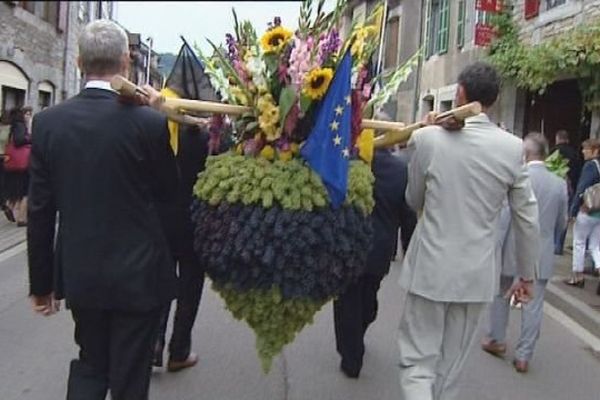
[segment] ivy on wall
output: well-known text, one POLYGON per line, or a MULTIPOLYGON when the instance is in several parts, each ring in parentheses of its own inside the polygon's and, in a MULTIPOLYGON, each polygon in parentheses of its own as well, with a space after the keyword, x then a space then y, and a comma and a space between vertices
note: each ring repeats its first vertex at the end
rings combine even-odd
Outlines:
POLYGON ((520 41, 518 29, 513 20, 511 13, 506 11, 493 17, 492 22, 498 34, 497 39, 490 45, 489 58, 492 63, 497 66, 504 77, 514 80, 518 87, 543 94, 548 85, 564 76, 572 76, 578 80, 585 104, 588 109, 600 109, 600 20, 576 27, 569 31, 558 35, 537 45, 530 45, 520 41))

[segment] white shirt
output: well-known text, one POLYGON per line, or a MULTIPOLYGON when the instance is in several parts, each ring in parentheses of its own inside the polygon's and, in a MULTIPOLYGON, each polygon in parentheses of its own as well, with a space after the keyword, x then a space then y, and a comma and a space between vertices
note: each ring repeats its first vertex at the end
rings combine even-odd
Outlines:
POLYGON ((107 90, 115 93, 119 93, 113 89, 110 84, 110 82, 101 80, 91 80, 85 83, 85 89, 91 88, 107 90))
POLYGON ((540 160, 532 160, 534 161, 527 162, 527 166, 536 165, 545 165, 545 162, 540 160))

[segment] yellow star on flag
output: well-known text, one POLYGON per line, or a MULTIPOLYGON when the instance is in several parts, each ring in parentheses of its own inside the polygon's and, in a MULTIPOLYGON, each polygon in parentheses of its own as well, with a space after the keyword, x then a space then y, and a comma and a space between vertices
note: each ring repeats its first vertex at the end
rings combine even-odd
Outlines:
POLYGON ((338 146, 342 145, 341 144, 341 141, 342 139, 340 135, 336 135, 333 140, 335 145, 338 146))
POLYGON ((343 156, 346 158, 350 157, 349 156, 349 152, 348 148, 344 148, 342 151, 343 156))
POLYGON ((351 104, 351 96, 349 95, 348 94, 345 98, 346 104, 349 105, 351 104))
POLYGON ((343 106, 340 105, 335 108, 335 112, 338 116, 343 114, 344 109, 343 106))
POLYGON ((333 131, 337 131, 339 127, 339 123, 338 122, 334 120, 330 125, 331 130, 333 131))

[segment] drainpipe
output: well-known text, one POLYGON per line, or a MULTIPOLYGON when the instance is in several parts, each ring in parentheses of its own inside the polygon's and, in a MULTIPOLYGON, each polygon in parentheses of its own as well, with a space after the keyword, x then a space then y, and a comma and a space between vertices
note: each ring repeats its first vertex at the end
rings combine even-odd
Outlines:
MULTIPOLYGON (((420 98, 421 77, 421 73, 423 64, 424 54, 420 54, 422 55, 418 59, 418 63, 416 73, 416 80, 413 105, 412 121, 416 121, 420 98)), ((425 17, 425 13, 427 9, 427 0, 422 0, 421 3, 420 15, 419 24, 419 41, 417 49, 421 50, 424 42, 423 22, 425 17)))
MULTIPOLYGON (((63 77, 62 82, 61 101, 65 100, 68 96, 67 84, 68 68, 68 56, 69 42, 70 20, 70 6, 71 2, 66 1, 62 1, 59 3, 61 7, 66 7, 66 23, 64 33, 64 44, 65 42, 63 57, 63 77)), ((54 100, 56 104, 56 99, 54 99, 54 100)))

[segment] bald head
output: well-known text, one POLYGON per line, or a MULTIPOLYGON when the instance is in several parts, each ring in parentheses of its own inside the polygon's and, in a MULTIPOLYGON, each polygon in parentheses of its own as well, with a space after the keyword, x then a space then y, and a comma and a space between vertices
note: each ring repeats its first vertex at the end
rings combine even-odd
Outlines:
POLYGON ((525 156, 527 162, 532 161, 544 161, 547 155, 548 151, 548 143, 544 136, 540 133, 529 133, 525 138, 523 143, 525 156))

